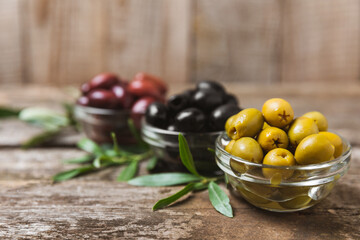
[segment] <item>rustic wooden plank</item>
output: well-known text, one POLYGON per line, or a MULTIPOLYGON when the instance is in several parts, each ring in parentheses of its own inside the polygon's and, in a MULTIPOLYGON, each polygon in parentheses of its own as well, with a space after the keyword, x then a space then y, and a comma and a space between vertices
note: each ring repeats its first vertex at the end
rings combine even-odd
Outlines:
POLYGON ((323 207, 331 204, 332 195, 314 208, 297 213, 282 214, 266 212, 250 206, 242 200, 231 200, 234 207, 235 219, 230 219, 220 215, 211 207, 206 192, 199 193, 170 208, 151 213, 151 205, 161 196, 166 196, 179 188, 175 188, 171 191, 165 188, 134 188, 122 187, 122 184, 95 182, 85 184, 69 183, 52 186, 40 184, 36 185, 19 187, 1 196, 0 224, 0 236, 5 237, 10 236, 29 237, 33 239, 52 238, 97 238, 108 239, 118 237, 123 237, 127 239, 136 238, 152 239, 156 238, 165 239, 232 239, 236 238, 253 239, 266 239, 270 236, 279 239, 346 239, 356 239, 360 236, 358 227, 359 221, 359 208, 330 208, 323 207), (31 198, 31 203, 27 200, 31 198))
POLYGON ((118 72, 123 76, 127 78, 132 78, 137 72, 142 71, 150 72, 163 78, 168 82, 183 82, 187 81, 188 69, 188 62, 190 47, 190 5, 190 0, 180 1, 152 0, 148 1, 134 0, 136 1, 109 1, 108 12, 109 14, 108 19, 109 23, 107 49, 108 64, 107 69, 118 72))
MULTIPOLYGON (((360 145, 359 130, 360 132, 360 112, 357 104, 360 100, 360 85, 356 85, 352 84, 348 86, 315 84, 295 85, 274 85, 269 87, 265 86, 241 85, 237 83, 228 83, 226 86, 227 90, 237 95, 243 108, 250 107, 254 107, 261 109, 263 103, 268 99, 272 97, 281 97, 287 99, 292 105, 295 111, 295 116, 300 116, 309 111, 317 110, 323 112, 328 119, 330 129, 337 132, 350 141, 353 145, 360 145)), ((64 99, 71 102, 71 98, 66 94, 65 89, 31 85, 27 87, 27 91, 17 87, 10 87, 5 90, 0 91, 0 105, 10 105, 16 107, 40 106, 61 111, 61 103, 64 99)), ((18 146, 21 142, 39 132, 39 129, 11 120, 1 120, 0 131, 0 146, 18 146)), ((194 85, 189 84, 171 84, 169 95, 180 92, 186 89, 194 87, 194 85)), ((79 138, 71 134, 70 137, 59 139, 59 145, 73 145, 79 138)))
POLYGON ((279 71, 279 52, 281 44, 281 2, 276 0, 266 1, 238 1, 234 0, 222 1, 217 1, 197 0, 194 11, 195 18, 194 27, 194 42, 192 60, 193 67, 191 76, 193 80, 211 79, 215 79, 222 82, 227 81, 262 83, 264 84, 277 82, 280 80, 279 71))
POLYGON ((23 37, 26 41, 25 49, 22 50, 26 56, 24 64, 29 81, 39 83, 48 83, 60 85, 75 83, 79 84, 88 80, 97 73, 104 71, 115 72, 128 79, 132 78, 138 71, 147 71, 170 81, 186 82, 188 71, 190 1, 167 1, 161 0, 143 1, 93 0, 86 5, 82 1, 64 0, 50 1, 46 0, 22 1, 24 15, 21 23, 23 27, 23 37))
POLYGON ((179 187, 170 188, 166 187, 154 188, 130 187, 121 183, 97 181, 80 181, 74 180, 54 185, 44 182, 30 182, 26 184, 19 184, 10 189, 2 188, 0 198, 0 237, 16 236, 35 239, 50 238, 107 238, 122 237, 127 238, 196 239, 232 239, 236 238, 253 239, 266 239, 270 236, 279 239, 357 239, 360 235, 358 227, 360 220, 359 202, 360 182, 358 176, 347 175, 339 184, 328 198, 313 208, 296 213, 281 214, 277 213, 272 213, 257 209, 248 204, 244 200, 231 197, 231 201, 235 216, 233 220, 220 215, 212 208, 206 192, 201 192, 186 198, 180 204, 176 204, 169 208, 155 212, 151 212, 151 206, 159 199, 177 191, 179 187))
POLYGON ((29 76, 29 81, 40 83, 55 83, 62 85, 66 83, 84 82, 97 73, 102 71, 104 64, 104 55, 105 37, 103 25, 105 25, 104 11, 102 1, 92 0, 90 4, 81 4, 81 1, 54 1, 40 0, 38 1, 25 1, 26 11, 24 11, 25 16, 22 23, 25 27, 25 36, 28 42, 26 51, 28 55, 26 65, 29 76))
POLYGON ((360 48, 359 44, 360 12, 360 2, 355 0, 335 1, 318 1, 306 0, 304 1, 284 1, 283 19, 282 52, 282 76, 281 78, 283 82, 300 82, 304 81, 309 82, 319 81, 334 82, 359 82, 359 59, 360 48))
MULTIPOLYGON (((71 164, 63 164, 63 160, 82 156, 86 154, 84 151, 68 148, 44 148, 24 150, 13 148, 3 148, 0 152, 0 162, 1 166, 0 173, 0 181, 4 183, 14 181, 30 181, 35 180, 50 181, 51 177, 57 173, 77 167, 77 165, 71 164)), ((114 181, 122 168, 120 167, 115 167, 79 178, 77 181, 114 181)), ((347 174, 355 176, 359 175, 360 169, 360 147, 354 147, 353 149, 351 167, 347 174)), ((147 174, 147 173, 145 165, 141 165, 139 175, 147 174)))
POLYGON ((11 1, 1 0, 0 3, 0 47, 0 84, 13 84, 21 82, 23 77, 23 59, 22 38, 21 40, 22 32, 21 34, 22 29, 20 24, 21 14, 20 1, 18 0, 11 1))

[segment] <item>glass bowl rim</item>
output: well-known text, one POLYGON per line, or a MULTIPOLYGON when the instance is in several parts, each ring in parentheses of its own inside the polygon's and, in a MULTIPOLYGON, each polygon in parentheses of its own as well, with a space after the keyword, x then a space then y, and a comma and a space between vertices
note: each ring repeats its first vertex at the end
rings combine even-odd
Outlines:
POLYGON ((228 164, 221 159, 223 157, 219 157, 218 154, 219 153, 227 158, 232 159, 240 163, 247 164, 245 165, 261 168, 281 169, 296 170, 316 170, 330 167, 338 164, 342 162, 348 158, 351 154, 352 148, 348 140, 342 137, 341 135, 337 134, 342 140, 346 147, 346 151, 343 152, 340 156, 333 160, 321 163, 315 164, 304 165, 284 166, 277 166, 251 162, 247 160, 235 156, 227 152, 222 146, 221 141, 224 137, 228 137, 226 132, 223 131, 216 140, 215 147, 216 157, 226 166, 230 169, 230 164, 228 164))
POLYGON ((144 116, 141 122, 142 130, 149 131, 153 132, 154 133, 165 135, 169 135, 178 136, 180 133, 185 136, 190 136, 188 135, 195 136, 207 136, 220 135, 223 131, 202 132, 186 132, 176 131, 172 131, 165 129, 163 129, 150 125, 146 120, 144 116))
POLYGON ((121 114, 126 113, 130 113, 130 110, 128 109, 109 109, 92 107, 79 105, 80 104, 75 104, 74 109, 74 111, 79 111, 79 110, 89 114, 95 114, 108 115, 121 114))

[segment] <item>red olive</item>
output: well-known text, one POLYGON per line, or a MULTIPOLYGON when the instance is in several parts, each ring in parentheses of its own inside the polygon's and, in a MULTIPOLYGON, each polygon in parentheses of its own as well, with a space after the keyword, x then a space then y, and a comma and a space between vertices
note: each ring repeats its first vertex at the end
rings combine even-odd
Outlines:
POLYGON ((89 91, 90 93, 91 87, 90 89, 90 85, 87 81, 86 83, 83 83, 80 88, 81 91, 83 95, 86 95, 89 91))
POLYGON ((110 73, 102 73, 95 76, 95 77, 91 79, 89 83, 90 85, 90 90, 99 89, 109 89, 113 86, 117 84, 121 83, 121 82, 117 75, 110 73))
POLYGON ((89 105, 93 107, 104 108, 113 109, 117 107, 118 101, 115 95, 112 91, 108 90, 99 89, 91 91, 88 95, 89 101, 89 105))
POLYGON ((143 72, 140 72, 136 74, 133 80, 134 81, 140 80, 144 80, 149 81, 155 84, 162 94, 166 94, 166 93, 168 89, 166 83, 162 80, 161 79, 151 75, 143 72))
POLYGON ((118 85, 120 84, 113 86, 111 90, 115 95, 118 101, 119 108, 120 107, 125 109, 129 109, 131 106, 134 100, 134 96, 129 92, 125 89, 127 88, 122 85, 118 85))
POLYGON ((143 97, 139 99, 133 104, 131 111, 131 118, 133 119, 134 123, 137 128, 140 128, 141 123, 141 119, 144 115, 148 106, 152 103, 156 101, 156 99, 152 97, 143 97))
POLYGON ((155 98, 158 99, 162 99, 164 98, 163 95, 157 85, 152 82, 148 80, 143 79, 141 80, 134 80, 129 83, 128 87, 128 91, 133 94, 140 97, 146 96, 150 96, 155 98))
POLYGON ((88 106, 89 104, 89 98, 86 96, 82 96, 77 99, 77 104, 84 106, 88 106))

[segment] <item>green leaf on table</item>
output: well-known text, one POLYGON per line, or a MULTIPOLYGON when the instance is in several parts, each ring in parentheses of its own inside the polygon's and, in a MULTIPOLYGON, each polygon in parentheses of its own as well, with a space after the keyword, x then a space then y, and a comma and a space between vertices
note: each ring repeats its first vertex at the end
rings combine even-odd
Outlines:
POLYGON ((74 164, 87 163, 91 161, 93 157, 90 155, 84 155, 86 156, 77 157, 79 158, 68 159, 63 161, 65 164, 74 164))
POLYGON ((191 173, 197 176, 200 176, 195 167, 192 155, 189 148, 188 144, 185 137, 180 133, 178 137, 180 157, 183 164, 191 173))
POLYGON ((194 188, 195 183, 190 183, 187 185, 182 189, 178 192, 173 195, 170 196, 166 198, 159 200, 153 207, 153 211, 167 206, 174 202, 180 198, 193 190, 194 188))
POLYGON ((99 156, 103 154, 103 152, 99 145, 97 144, 93 141, 89 139, 86 138, 82 138, 77 144, 78 147, 83 150, 89 153, 91 153, 95 155, 99 156))
POLYGON ((148 148, 148 146, 142 139, 138 130, 135 126, 134 122, 130 117, 128 120, 128 126, 132 134, 136 140, 137 142, 141 147, 148 148))
POLYGON ((229 198, 228 197, 224 191, 215 182, 211 181, 208 186, 209 198, 214 208, 219 212, 224 215, 228 217, 233 217, 233 213, 229 198))
POLYGON ((111 136, 113 143, 113 147, 114 153, 115 151, 118 155, 120 152, 120 151, 117 140, 116 135, 114 132, 111 132, 111 136))
POLYGON ((70 125, 75 126, 77 122, 76 121, 74 115, 74 104, 65 102, 64 104, 63 102, 63 107, 65 111, 65 116, 66 116, 68 120, 70 125))
POLYGON ((161 173, 157 174, 154 174, 142 176, 133 179, 127 182, 129 183, 129 184, 137 186, 170 186, 182 184, 201 180, 203 179, 198 176, 196 176, 192 174, 186 173, 161 173))
POLYGON ((62 172, 59 173, 54 176, 53 177, 53 181, 56 182, 64 181, 75 177, 80 175, 91 171, 95 169, 94 168, 92 165, 87 165, 89 166, 86 166, 70 170, 62 172))
POLYGON ((69 125, 69 121, 68 118, 54 111, 48 109, 35 107, 29 107, 31 108, 26 108, 22 110, 19 114, 19 119, 23 121, 49 129, 50 129, 67 126, 69 125))
POLYGON ((20 112, 20 110, 17 110, 12 108, 4 107, 0 107, 0 118, 17 117, 18 117, 18 116, 20 112))
POLYGON ((208 188, 209 182, 196 182, 194 186, 194 190, 199 191, 203 190, 208 188))
POLYGON ((149 159, 146 167, 148 171, 152 170, 156 167, 158 160, 158 158, 154 156, 149 159))
POLYGON ((99 156, 95 158, 93 162, 93 166, 96 168, 100 168, 101 166, 101 160, 102 160, 100 156, 99 156))
POLYGON ((131 179, 135 176, 137 171, 138 171, 138 161, 131 161, 130 164, 123 169, 117 178, 117 181, 127 181, 131 179))
POLYGON ((57 129, 47 130, 27 140, 22 144, 22 148, 27 149, 29 148, 38 146, 52 139, 57 135, 59 134, 61 129, 59 128, 57 129))
POLYGON ((208 151, 213 153, 214 154, 215 154, 215 150, 214 149, 209 147, 210 148, 207 148, 208 151))

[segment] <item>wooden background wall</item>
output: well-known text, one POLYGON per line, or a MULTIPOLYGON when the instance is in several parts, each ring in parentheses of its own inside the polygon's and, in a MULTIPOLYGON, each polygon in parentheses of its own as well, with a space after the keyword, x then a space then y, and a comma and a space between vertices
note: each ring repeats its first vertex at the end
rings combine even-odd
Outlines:
POLYGON ((137 71, 146 71, 162 77, 168 81, 194 81, 209 77, 221 81, 235 81, 268 84, 274 83, 312 81, 339 82, 360 82, 360 0, 184 0, 0 0, 0 83, 11 84, 28 83, 75 84, 86 81, 95 74, 104 71, 115 72, 126 78, 131 78, 137 71))

